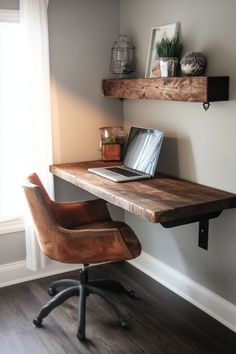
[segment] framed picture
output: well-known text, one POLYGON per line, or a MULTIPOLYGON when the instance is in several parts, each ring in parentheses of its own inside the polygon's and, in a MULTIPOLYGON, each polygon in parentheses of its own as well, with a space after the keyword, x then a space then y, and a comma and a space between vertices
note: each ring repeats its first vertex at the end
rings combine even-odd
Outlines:
POLYGON ((178 36, 179 25, 176 21, 176 23, 166 24, 168 25, 163 25, 158 27, 152 28, 150 41, 148 57, 145 75, 146 79, 147 78, 157 77, 160 76, 159 69, 159 64, 158 55, 156 49, 157 43, 161 41, 163 39, 161 38, 166 38, 171 39, 178 36))

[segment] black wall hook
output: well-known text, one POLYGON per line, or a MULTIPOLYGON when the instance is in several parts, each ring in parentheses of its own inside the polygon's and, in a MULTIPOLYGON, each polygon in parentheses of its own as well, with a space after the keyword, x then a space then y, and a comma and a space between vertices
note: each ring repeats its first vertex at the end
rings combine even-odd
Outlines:
POLYGON ((204 110, 207 111, 209 109, 210 105, 210 103, 208 102, 204 102, 203 105, 204 110))

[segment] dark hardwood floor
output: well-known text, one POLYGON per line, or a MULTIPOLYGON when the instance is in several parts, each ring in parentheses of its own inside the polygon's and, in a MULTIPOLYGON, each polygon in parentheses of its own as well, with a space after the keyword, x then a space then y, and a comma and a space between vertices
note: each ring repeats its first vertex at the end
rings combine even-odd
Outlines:
MULTIPOLYGON (((128 329, 122 329, 119 325, 116 317, 107 303, 97 296, 90 295, 87 300, 87 314, 86 341, 81 343, 76 336, 77 328, 78 298, 74 297, 56 309, 44 320, 42 328, 36 328, 32 323, 32 319, 40 308, 48 299, 47 288, 52 280, 65 278, 65 273, 0 289, 0 354, 73 354, 77 353, 112 354, 157 354, 161 353, 174 354, 232 354, 236 353, 236 334, 178 296, 142 273, 130 265, 124 262, 90 267, 90 279, 105 278, 119 280, 128 288, 136 290, 136 296, 133 300, 124 295, 112 293, 112 298, 118 305, 130 325, 128 329)), ((66 273, 66 277, 78 277, 78 272, 66 273)))

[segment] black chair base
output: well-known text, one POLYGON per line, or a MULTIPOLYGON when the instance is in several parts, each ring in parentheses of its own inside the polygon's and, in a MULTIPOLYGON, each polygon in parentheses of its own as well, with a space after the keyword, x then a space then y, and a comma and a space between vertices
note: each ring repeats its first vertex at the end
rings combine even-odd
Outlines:
POLYGON ((118 317, 121 327, 125 328, 128 326, 127 322, 123 319, 119 311, 113 302, 104 290, 107 290, 124 293, 130 297, 134 297, 135 293, 133 290, 129 291, 123 287, 121 283, 111 280, 106 280, 88 281, 88 268, 85 264, 80 271, 80 281, 71 279, 66 279, 53 282, 49 287, 48 290, 49 295, 54 297, 46 303, 47 304, 42 307, 38 315, 32 320, 36 327, 40 327, 44 318, 55 308, 63 303, 68 299, 73 296, 79 296, 79 316, 77 337, 81 341, 85 339, 86 299, 88 295, 93 294, 97 295, 101 297, 110 304, 113 309, 118 317), (59 290, 61 288, 64 290, 59 290))

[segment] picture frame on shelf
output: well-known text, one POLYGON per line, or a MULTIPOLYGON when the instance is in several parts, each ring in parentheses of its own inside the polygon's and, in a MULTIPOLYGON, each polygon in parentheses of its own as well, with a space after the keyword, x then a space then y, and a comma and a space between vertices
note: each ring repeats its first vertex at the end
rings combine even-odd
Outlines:
POLYGON ((179 26, 179 22, 174 22, 176 23, 171 23, 166 25, 162 25, 151 29, 151 34, 149 48, 148 56, 145 74, 145 78, 160 77, 160 69, 158 57, 156 48, 158 41, 159 43, 162 39, 163 38, 167 37, 165 38, 171 39, 178 36, 179 26))

